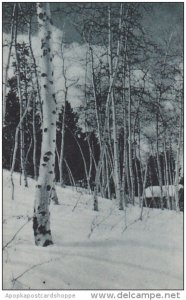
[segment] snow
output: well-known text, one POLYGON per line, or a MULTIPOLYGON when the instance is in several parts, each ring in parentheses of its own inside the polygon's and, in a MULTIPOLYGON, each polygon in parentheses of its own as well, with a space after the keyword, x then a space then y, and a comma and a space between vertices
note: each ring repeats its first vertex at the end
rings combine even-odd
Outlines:
POLYGON ((29 187, 25 188, 19 184, 20 174, 14 174, 15 190, 15 201, 11 200, 11 188, 10 175, 9 171, 3 171, 3 245, 11 241, 3 251, 3 289, 10 289, 92 289, 183 289, 183 213, 165 210, 144 208, 142 221, 139 220, 140 211, 139 207, 129 206, 125 212, 119 211, 115 200, 99 199, 99 212, 92 211, 93 203, 92 196, 86 193, 81 189, 77 190, 69 187, 63 188, 57 187, 60 205, 51 204, 51 226, 54 245, 44 248, 35 246, 34 242, 31 217, 33 212, 35 182, 29 178, 29 187), (15 237, 13 235, 23 226, 15 237))

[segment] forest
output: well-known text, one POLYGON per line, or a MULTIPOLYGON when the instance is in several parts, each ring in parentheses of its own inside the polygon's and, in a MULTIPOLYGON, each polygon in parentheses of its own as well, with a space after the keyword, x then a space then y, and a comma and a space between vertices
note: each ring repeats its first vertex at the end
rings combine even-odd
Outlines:
MULTIPOLYGON (((33 214, 27 219, 32 222, 32 232, 35 245, 45 247, 55 244, 52 235, 50 207, 60 207, 63 195, 72 190, 89 200, 89 209, 98 216, 107 205, 115 205, 119 215, 130 215, 130 209, 135 209, 139 220, 143 221, 145 213, 149 208, 156 212, 173 213, 177 219, 183 211, 183 186, 184 182, 183 161, 183 11, 182 4, 124 2, 118 3, 44 3, 17 3, 3 3, 3 118, 2 141, 3 145, 2 164, 5 171, 3 187, 8 182, 9 200, 4 191, 4 200, 9 201, 8 209, 21 198, 20 193, 31 194, 33 214)), ((5 249, 13 242, 6 240, 5 249)))

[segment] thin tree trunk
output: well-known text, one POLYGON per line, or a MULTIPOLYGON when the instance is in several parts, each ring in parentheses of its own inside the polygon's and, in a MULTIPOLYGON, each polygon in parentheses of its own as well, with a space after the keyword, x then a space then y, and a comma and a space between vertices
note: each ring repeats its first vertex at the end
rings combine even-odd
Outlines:
POLYGON ((167 187, 167 208, 170 209, 171 209, 170 200, 169 185, 169 178, 168 163, 167 157, 166 142, 166 132, 165 130, 164 141, 163 145, 164 151, 165 167, 165 172, 164 170, 165 176, 165 181, 166 179, 165 183, 167 187))
POLYGON ((35 120, 36 110, 36 103, 34 97, 33 98, 33 105, 32 118, 32 122, 33 138, 33 158, 34 174, 34 179, 37 180, 37 167, 36 152, 37 146, 36 129, 36 124, 35 120))
POLYGON ((40 162, 39 175, 36 187, 34 208, 33 227, 35 240, 35 244, 39 246, 46 246, 53 244, 50 227, 50 217, 49 206, 52 190, 55 180, 54 170, 55 164, 56 133, 56 102, 54 90, 53 73, 53 61, 51 36, 52 32, 52 28, 51 26, 52 22, 50 12, 50 4, 45 2, 41 3, 37 3, 37 13, 39 25, 39 36, 41 43, 42 54, 41 59, 41 95, 43 102, 43 130, 42 134, 41 157, 40 162))
POLYGON ((7 62, 5 70, 5 75, 3 89, 3 125, 5 125, 6 111, 6 97, 7 89, 8 77, 8 73, 10 65, 10 61, 12 49, 14 37, 15 21, 15 17, 16 5, 18 4, 14 4, 13 8, 12 17, 11 31, 10 36, 10 45, 8 51, 8 55, 7 62))
POLYGON ((101 134, 101 126, 99 112, 98 102, 97 98, 96 85, 95 80, 94 65, 94 61, 93 50, 90 44, 89 43, 89 47, 91 59, 91 68, 92 82, 94 98, 95 107, 96 119, 98 131, 98 138, 100 146, 100 150, 102 145, 101 134))
MULTIPOLYGON (((32 43, 31 38, 31 18, 30 16, 30 20, 28 24, 28 31, 29 43, 29 47, 31 55, 33 61, 33 65, 36 81, 37 92, 39 103, 40 110, 41 124, 43 121, 43 117, 42 104, 39 84, 37 68, 36 61, 33 51, 32 43)), ((35 101, 35 104, 37 104, 37 101, 35 101)))
MULTIPOLYGON (((112 109, 113 129, 114 150, 114 164, 115 184, 116 198, 118 201, 120 210, 123 210, 123 201, 121 187, 121 183, 120 164, 119 158, 118 143, 117 125, 116 120, 116 108, 114 90, 113 88, 111 92, 112 109)), ((109 65, 110 81, 111 81, 113 69, 112 66, 112 50, 111 25, 111 9, 109 4, 108 7, 108 53, 109 65)), ((120 19, 120 31, 121 29, 122 7, 122 5, 121 4, 120 19)))
POLYGON ((111 199, 110 183, 109 173, 109 169, 108 160, 107 154, 105 155, 106 163, 106 175, 107 183, 106 188, 108 192, 108 198, 111 199))
POLYGON ((180 211, 179 204, 179 178, 180 162, 180 153, 181 149, 182 135, 182 104, 181 107, 180 120, 179 129, 179 133, 177 149, 176 159, 175 174, 174 187, 175 185, 175 205, 176 211, 180 211))
POLYGON ((123 70, 122 87, 122 100, 123 118, 123 158, 122 175, 122 179, 121 188, 122 186, 123 199, 125 206, 127 206, 126 189, 126 180, 127 166, 126 162, 127 146, 127 126, 126 107, 126 95, 125 91, 126 85, 126 75, 125 68, 126 60, 127 42, 127 36, 125 39, 125 50, 124 52, 125 56, 123 60, 123 67, 122 65, 123 70))
POLYGON ((15 11, 16 17, 15 38, 15 51, 16 67, 16 71, 17 85, 19 101, 20 109, 20 121, 21 119, 19 130, 20 128, 20 152, 21 170, 21 176, 23 173, 23 175, 25 186, 26 187, 28 186, 27 177, 25 166, 25 154, 24 135, 24 122, 23 124, 24 118, 22 118, 23 112, 23 100, 21 88, 21 79, 20 66, 18 53, 17 49, 18 45, 17 40, 18 20, 18 8, 16 4, 16 13, 15 11))
POLYGON ((147 207, 146 200, 146 196, 145 192, 146 184, 147 177, 148 165, 148 159, 146 160, 145 171, 143 181, 143 191, 141 201, 141 209, 140 216, 140 220, 142 220, 143 213, 143 209, 144 201, 147 207))
POLYGON ((134 177, 133 170, 132 147, 132 134, 131 117, 131 85, 130 72, 130 68, 128 64, 129 70, 128 69, 129 75, 129 94, 128 111, 128 145, 129 163, 129 173, 130 177, 131 193, 131 202, 134 206, 134 177))
POLYGON ((163 185, 162 176, 162 172, 160 163, 159 148, 159 121, 158 114, 157 112, 156 125, 156 147, 157 163, 158 170, 157 174, 158 172, 158 177, 160 189, 160 203, 161 209, 165 208, 163 206, 163 191, 162 187, 163 185))
POLYGON ((17 126, 15 136, 15 141, 13 154, 11 170, 10 172, 11 176, 9 177, 11 177, 12 189, 12 200, 14 200, 14 187, 13 174, 15 166, 17 152, 19 141, 19 134, 22 122, 24 119, 27 113, 28 109, 30 105, 30 97, 29 100, 27 104, 27 106, 20 120, 18 125, 17 126))
POLYGON ((139 205, 141 201, 140 202, 141 197, 140 192, 140 183, 139 172, 137 163, 136 148, 135 149, 135 158, 134 156, 135 164, 136 173, 137 181, 138 195, 139 205))
MULTIPOLYGON (((138 124, 139 131, 138 134, 138 153, 140 168, 140 177, 142 181, 143 174, 143 170, 141 156, 141 134, 140 136, 141 128, 140 123, 140 119, 139 117, 138 124)), ((148 162, 147 163, 148 165, 148 162)))
POLYGON ((62 120, 61 138, 61 146, 60 155, 59 164, 60 180, 60 184, 62 188, 64 186, 63 173, 63 168, 64 152, 64 145, 65 129, 65 123, 66 107, 66 101, 67 91, 65 91, 65 97, 63 113, 62 120))

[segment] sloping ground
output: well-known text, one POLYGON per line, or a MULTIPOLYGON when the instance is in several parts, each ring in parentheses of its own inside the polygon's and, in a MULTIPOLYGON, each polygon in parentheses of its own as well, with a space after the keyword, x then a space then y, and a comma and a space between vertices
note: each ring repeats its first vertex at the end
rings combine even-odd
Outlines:
POLYGON ((100 198, 99 205, 100 212, 93 212, 92 207, 92 197, 87 194, 83 194, 82 190, 77 191, 70 188, 57 188, 60 205, 51 204, 51 226, 54 245, 44 248, 34 246, 31 216, 33 212, 34 192, 34 181, 30 179, 28 188, 19 185, 19 174, 14 174, 15 188, 15 200, 11 201, 11 190, 10 175, 9 171, 3 171, 3 178, 3 201, 3 244, 10 242, 4 249, 3 262, 3 289, 10 289, 183 289, 183 214, 165 210, 144 209, 143 221, 139 221, 140 211, 138 207, 128 207, 126 213, 118 210, 116 202, 100 198), (16 234, 22 225, 24 227, 16 234))

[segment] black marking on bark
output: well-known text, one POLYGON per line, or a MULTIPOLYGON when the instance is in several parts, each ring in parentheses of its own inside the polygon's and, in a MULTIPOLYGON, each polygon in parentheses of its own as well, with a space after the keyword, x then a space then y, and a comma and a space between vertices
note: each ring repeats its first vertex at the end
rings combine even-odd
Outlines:
POLYGON ((53 171, 49 171, 49 174, 53 174, 53 171))
POLYGON ((51 52, 51 50, 52 49, 48 48, 48 52, 51 52))
POLYGON ((37 217, 33 217, 33 226, 34 236, 38 235, 37 234, 37 232, 38 224, 37 217))
POLYGON ((41 76, 43 77, 47 77, 47 74, 46 73, 42 73, 41 76))
POLYGON ((46 234, 46 230, 44 225, 39 225, 38 227, 38 231, 40 234, 45 235, 46 234))
POLYGON ((46 240, 43 245, 43 247, 47 247, 48 245, 52 245, 54 243, 50 240, 46 240))
POLYGON ((53 155, 51 151, 49 151, 44 154, 48 156, 53 155))
POLYGON ((43 187, 41 185, 37 185, 37 188, 41 189, 39 188, 43 187))
POLYGON ((49 81, 51 85, 52 83, 53 85, 53 81, 49 81))
POLYGON ((54 74, 54 72, 52 72, 52 77, 54 74))
POLYGON ((52 62, 52 58, 50 58, 50 62, 52 62))
POLYGON ((45 48, 43 51, 43 56, 46 56, 48 52, 47 48, 46 50, 45 48))
POLYGON ((54 138, 53 142, 55 143, 56 141, 54 138))
POLYGON ((51 125, 54 125, 54 123, 51 123, 51 125))
POLYGON ((48 31, 48 36, 47 34, 46 39, 49 39, 47 40, 51 39, 51 31, 48 31))
POLYGON ((46 128, 44 128, 44 132, 47 132, 48 129, 46 128))
POLYGON ((51 190, 51 186, 49 185, 48 184, 46 188, 48 192, 49 191, 51 190))
POLYGON ((46 156, 45 155, 43 159, 45 163, 46 162, 49 161, 49 158, 46 156))
POLYGON ((46 166, 46 164, 44 163, 42 163, 42 166, 46 166))
POLYGON ((43 6, 43 4, 41 3, 39 3, 39 7, 42 8, 43 6))
POLYGON ((50 24, 53 25, 53 22, 51 18, 50 20, 50 24))
POLYGON ((46 43, 43 38, 41 44, 41 49, 43 49, 46 45, 46 43))
POLYGON ((42 86, 45 88, 48 86, 44 85, 42 86))
POLYGON ((52 111, 52 114, 56 114, 56 111, 52 111))
POLYGON ((46 212, 45 211, 42 211, 38 213, 41 214, 43 216, 47 215, 46 214, 46 212))
POLYGON ((52 94, 52 97, 55 98, 55 94, 52 94))
POLYGON ((54 164, 51 165, 54 166, 54 164))
POLYGON ((51 230, 47 230, 46 229, 45 234, 47 234, 51 235, 51 230))
POLYGON ((41 19, 43 19, 43 13, 39 13, 38 17, 41 19))

